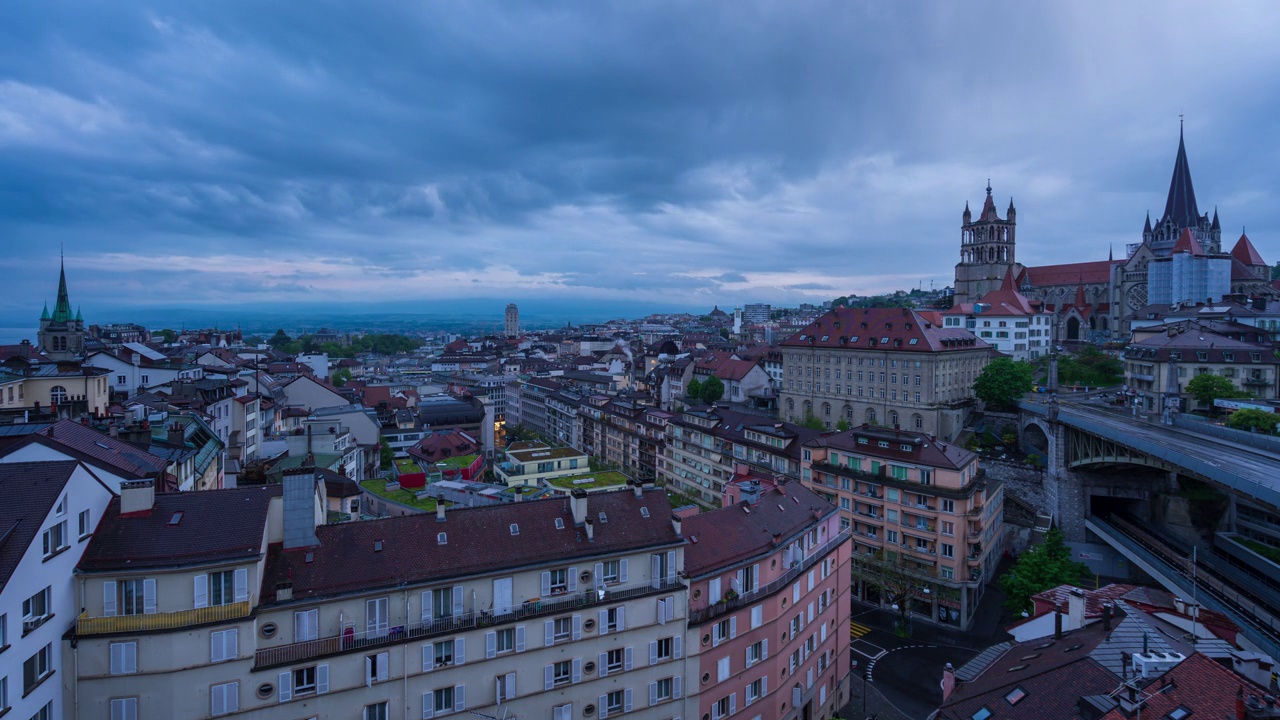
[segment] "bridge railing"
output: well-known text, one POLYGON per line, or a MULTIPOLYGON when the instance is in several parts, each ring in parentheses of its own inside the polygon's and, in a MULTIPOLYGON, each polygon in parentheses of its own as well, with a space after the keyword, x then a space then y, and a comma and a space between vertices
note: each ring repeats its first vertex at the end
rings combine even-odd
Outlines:
POLYGON ((1184 416, 1178 416, 1174 421, 1174 426, 1188 430, 1255 447, 1272 452, 1280 453, 1280 438, 1228 428, 1211 423, 1205 420, 1184 416))

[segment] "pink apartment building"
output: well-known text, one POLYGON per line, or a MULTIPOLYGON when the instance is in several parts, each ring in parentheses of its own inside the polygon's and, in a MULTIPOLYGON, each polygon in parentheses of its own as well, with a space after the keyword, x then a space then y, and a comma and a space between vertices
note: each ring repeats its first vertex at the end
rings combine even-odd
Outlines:
POLYGON ((840 529, 853 532, 855 564, 880 550, 888 561, 920 580, 902 597, 872 581, 859 579, 856 567, 854 595, 864 601, 887 607, 904 604, 910 616, 968 629, 987 582, 992 579, 1004 548, 1003 489, 999 481, 985 476, 974 453, 926 434, 866 425, 845 432, 819 437, 805 444, 802 453, 802 482, 839 508, 840 529))
POLYGON ((698 717, 704 720, 828 720, 849 700, 850 661, 847 637, 850 609, 850 532, 840 530, 838 509, 798 482, 783 482, 771 488, 749 479, 726 487, 726 507, 689 518, 683 525, 686 538, 685 571, 689 584, 689 619, 685 647, 692 649, 690 673, 697 681, 698 717))

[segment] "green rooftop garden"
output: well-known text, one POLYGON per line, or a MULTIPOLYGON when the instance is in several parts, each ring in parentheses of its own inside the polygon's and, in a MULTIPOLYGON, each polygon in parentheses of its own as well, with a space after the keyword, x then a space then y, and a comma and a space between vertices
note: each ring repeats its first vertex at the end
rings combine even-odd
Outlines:
POLYGON ((578 475, 553 478, 546 481, 548 485, 565 489, 582 489, 586 490, 607 487, 625 485, 628 479, 625 474, 615 471, 603 471, 578 475), (591 482, 583 482, 589 478, 591 482))
POLYGON ((1240 536, 1233 536, 1232 539, 1239 544, 1252 550, 1262 556, 1273 562, 1280 563, 1280 549, 1240 536))
POLYGON ((399 474, 410 474, 423 472, 416 460, 409 458, 395 459, 395 464, 399 474))
POLYGON ((452 457, 439 461, 435 463, 436 467, 446 470, 459 470, 470 466, 477 458, 476 454, 452 457))
POLYGON ((360 482, 361 487, 385 499, 428 512, 434 512, 437 504, 436 499, 430 497, 419 500, 412 491, 402 489, 386 490, 387 481, 380 479, 371 479, 360 482))

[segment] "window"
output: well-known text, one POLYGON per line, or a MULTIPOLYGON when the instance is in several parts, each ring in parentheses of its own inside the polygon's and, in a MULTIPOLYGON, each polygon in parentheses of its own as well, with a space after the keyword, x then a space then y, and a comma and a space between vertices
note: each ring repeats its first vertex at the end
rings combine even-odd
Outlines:
POLYGON ((573 622, 571 617, 563 617, 554 619, 553 634, 553 643, 568 642, 572 635, 573 622))
POLYGON ((389 720, 388 711, 388 703, 384 701, 376 704, 365 706, 363 714, 363 720, 389 720))
POLYGON ((722 683, 728 680, 731 674, 731 659, 728 655, 719 659, 717 663, 717 681, 722 683))
POLYGON ((601 632, 611 633, 621 631, 625 629, 624 608, 620 606, 616 608, 610 608, 603 612, 602 625, 601 632))
POLYGON ((432 708, 435 713, 445 713, 454 711, 454 687, 436 688, 432 694, 432 708))
POLYGON ((554 595, 568 592, 568 570, 562 568, 550 571, 550 594, 554 595))
POLYGON ((716 720, 725 717, 736 711, 733 693, 715 702, 712 707, 712 717, 716 720))
POLYGON ((763 624, 763 605, 757 605, 752 607, 750 612, 751 626, 752 630, 759 627, 763 624))
POLYGON ((50 390, 50 404, 59 405, 66 403, 68 398, 67 388, 60 386, 53 386, 50 390))
POLYGON ((515 648, 515 628, 506 628, 495 632, 495 649, 496 653, 512 652, 515 648))
POLYGON ((1017 686, 1004 696, 1004 698, 1011 706, 1015 705, 1027 696, 1027 692, 1021 687, 1017 686))
POLYGON ((955 532, 955 526, 954 522, 948 521, 941 521, 940 526, 941 534, 945 536, 954 536, 955 532))
POLYGON ((318 608, 304 611, 296 611, 294 614, 294 641, 297 642, 309 641, 318 639, 318 608))
POLYGON ((607 651, 605 659, 605 666, 607 673, 611 674, 625 671, 624 670, 625 652, 623 648, 618 648, 607 651))
POLYGON ((623 712, 624 706, 624 693, 621 689, 607 694, 605 704, 605 712, 609 714, 619 713, 623 712))
POLYGON ((601 571, 601 582, 606 583, 615 583, 620 582, 620 577, 619 573, 620 569, 618 560, 603 561, 601 571))
POLYGON ((370 686, 375 682, 387 681, 389 674, 389 653, 384 652, 366 656, 365 661, 365 680, 366 686, 370 686))
POLYGON ((507 701, 517 696, 516 687, 516 674, 513 672, 496 676, 495 680, 496 684, 496 697, 499 702, 507 701))
POLYGON ((667 636, 651 643, 653 652, 653 661, 669 660, 673 658, 673 638, 667 636))
POLYGON ((212 685, 210 694, 211 702, 211 714, 216 716, 238 711, 239 705, 238 682, 212 685))
POLYGON ((67 536, 67 525, 66 521, 62 521, 45 530, 42 537, 43 541, 43 551, 45 559, 49 558, 68 547, 67 536))
POLYGON ((32 630, 46 619, 49 612, 51 587, 47 587, 23 601, 23 610, 24 632, 30 622, 32 630))
POLYGON ((433 661, 436 668, 447 666, 453 664, 454 660, 454 640, 447 640, 433 643, 433 661))
POLYGON ((221 631, 215 631, 211 633, 211 650, 210 661, 215 663, 235 659, 238 655, 238 628, 221 631))
MULTIPOLYGON (((48 701, 35 715, 32 716, 30 720, 54 720, 52 712, 52 701, 48 701)), ((62 341, 65 350, 65 337, 62 341)))
POLYGON ((208 573, 209 606, 217 606, 231 604, 234 600, 234 571, 229 571, 208 573))
POLYGON ((940 508, 943 513, 955 514, 955 507, 954 500, 948 499, 940 499, 940 508))
POLYGON ((83 539, 92 533, 93 528, 91 524, 91 510, 85 509, 79 513, 78 520, 78 526, 79 538, 83 539))
POLYGON ((571 683, 572 662, 567 660, 558 662, 553 665, 553 685, 558 686, 571 683))
POLYGON ((565 703, 567 704, 558 705, 553 707, 553 720, 572 720, 573 716, 572 711, 572 703, 565 703))
POLYGON ((673 678, 663 678, 652 684, 650 705, 665 701, 673 698, 673 678))
POLYGON ((292 674, 292 695, 299 695, 311 693, 317 691, 317 675, 315 666, 301 668, 295 669, 292 674))
POLYGON ((746 702, 748 705, 760 699, 764 695, 765 679, 762 677, 748 684, 746 688, 746 702))
POLYGON ((943 579, 954 579, 954 570, 950 567, 944 566, 940 568, 940 574, 943 579))
POLYGON ((1166 720, 1185 720, 1191 717, 1193 711, 1185 706, 1180 706, 1166 714, 1166 720))
POLYGON ((748 647, 746 653, 746 665, 748 667, 765 659, 764 650, 764 640, 760 640, 748 647))
POLYGON ((713 645, 717 645, 724 640, 736 637, 736 617, 731 617, 718 622, 713 628, 713 645))
POLYGON ((954 558, 954 547, 952 544, 942 543, 941 546, 941 553, 942 557, 949 558, 954 558))
POLYGON ((110 701, 110 716, 111 720, 137 720, 137 707, 138 699, 135 697, 127 698, 115 698, 110 701))
POLYGON ((137 641, 109 643, 110 672, 112 675, 123 674, 132 674, 137 672, 136 659, 137 641))
POLYGON ((971 720, 986 720, 992 716, 992 711, 984 706, 977 711, 971 716, 971 720))

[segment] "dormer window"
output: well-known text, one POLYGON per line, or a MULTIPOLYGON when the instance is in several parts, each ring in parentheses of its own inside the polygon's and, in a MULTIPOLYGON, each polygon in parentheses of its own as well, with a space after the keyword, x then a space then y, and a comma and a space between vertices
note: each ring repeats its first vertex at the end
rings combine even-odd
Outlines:
POLYGON ((443 532, 437 533, 437 544, 442 546, 447 544, 447 533, 443 532))
POLYGON ((829 335, 824 335, 821 337, 821 341, 824 342, 828 341, 829 337, 829 335))
POLYGON ((909 345, 916 345, 919 339, 915 338, 911 338, 909 341, 909 345))
POLYGON ((887 337, 883 337, 880 341, 881 344, 888 344, 890 339, 886 336, 887 337))

